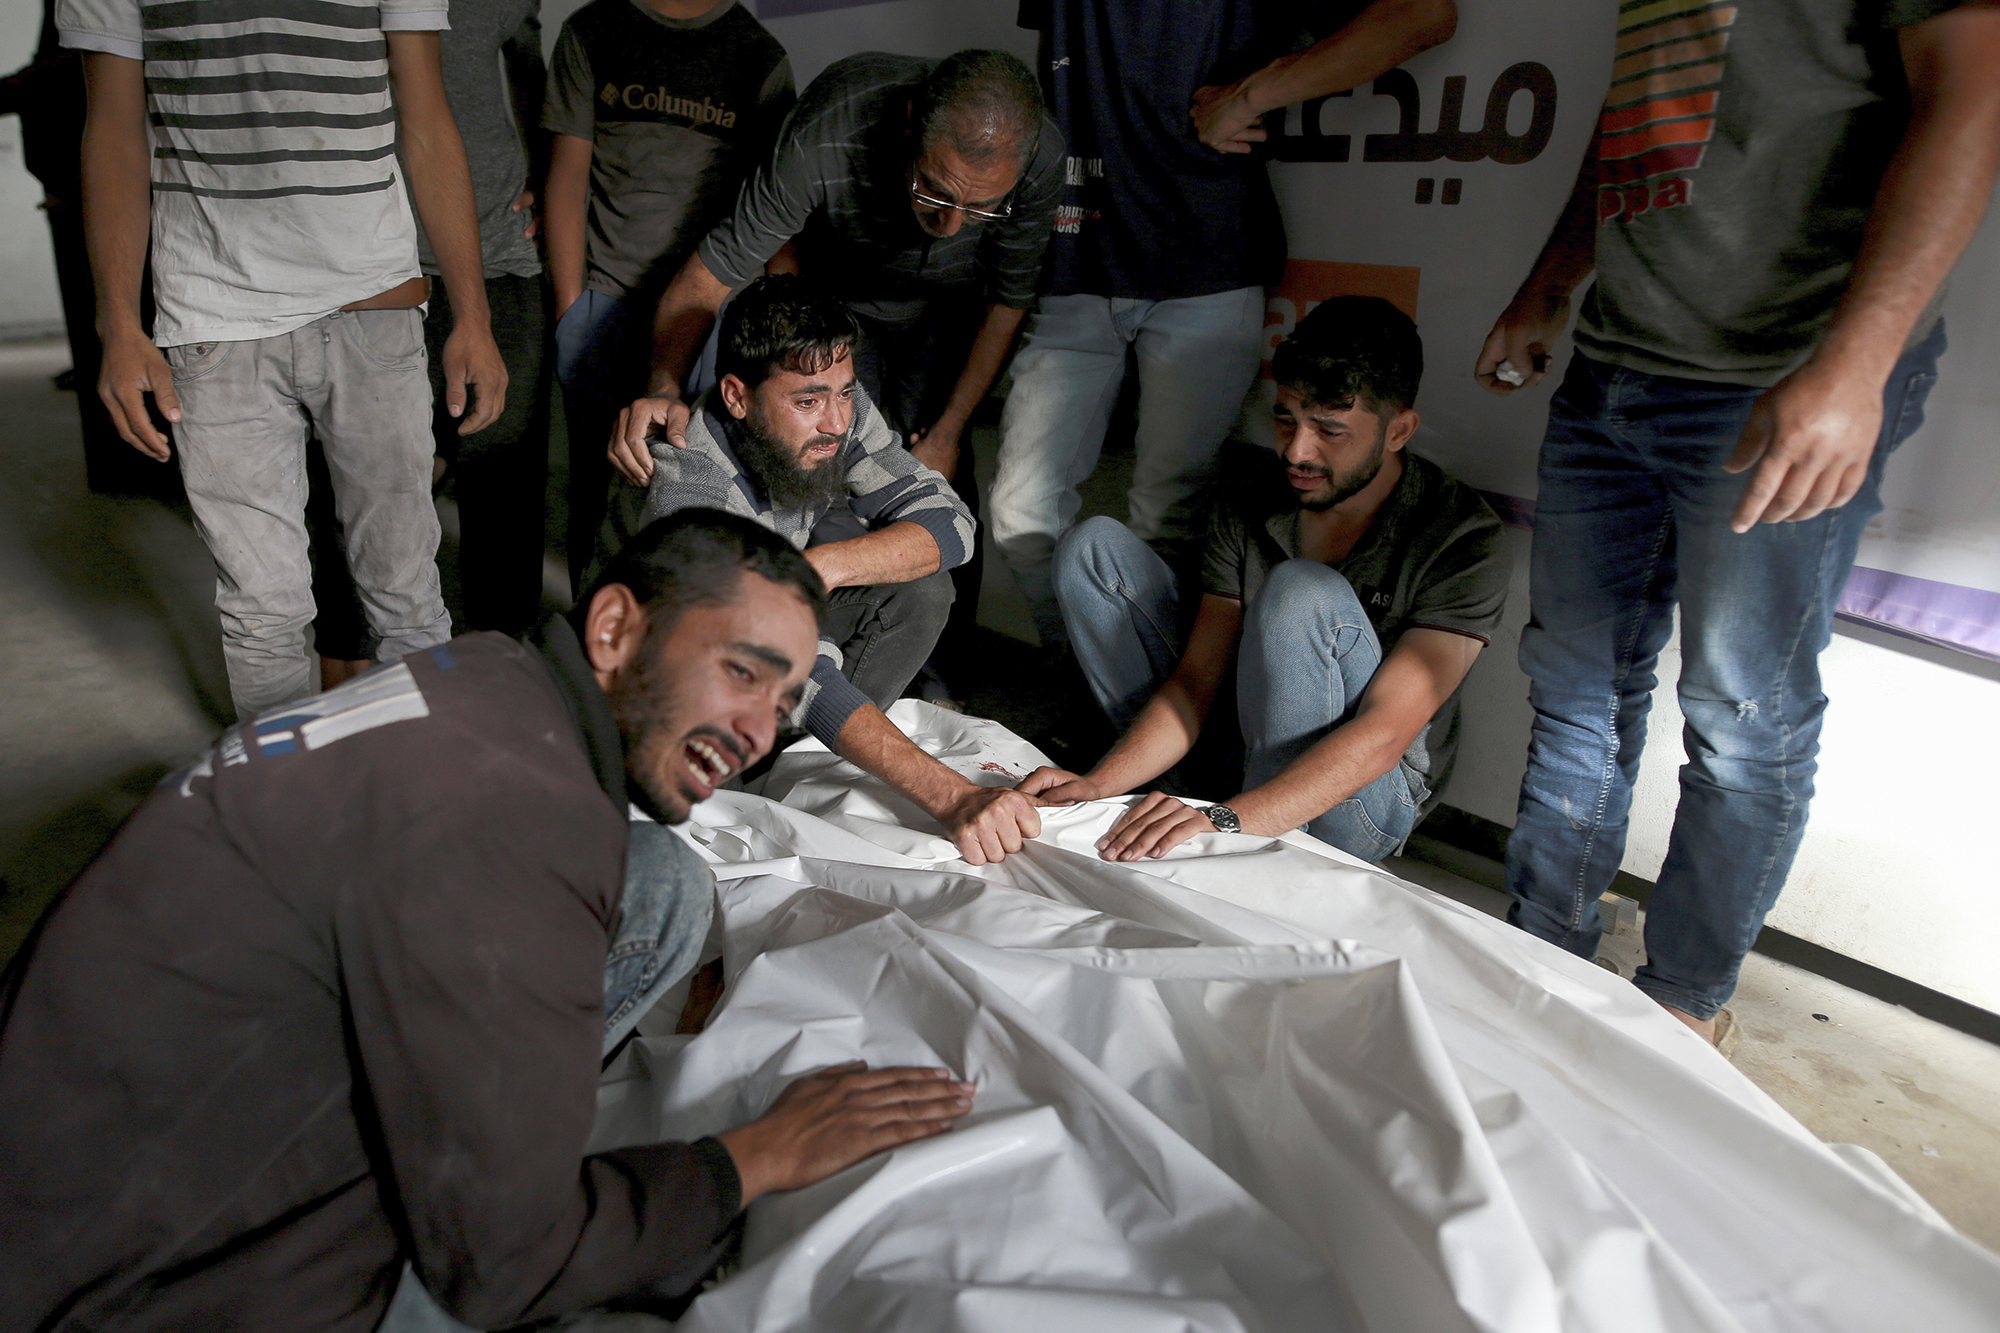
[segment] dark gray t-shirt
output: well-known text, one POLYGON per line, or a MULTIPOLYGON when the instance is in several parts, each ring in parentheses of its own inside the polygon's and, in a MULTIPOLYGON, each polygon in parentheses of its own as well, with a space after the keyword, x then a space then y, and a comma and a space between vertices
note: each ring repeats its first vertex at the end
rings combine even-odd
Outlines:
MULTIPOLYGON (((1502 525, 1481 496, 1430 461, 1406 452, 1404 474, 1350 554, 1334 566, 1353 588, 1372 623, 1386 657, 1408 629, 1427 628, 1462 634, 1487 644, 1502 615, 1510 574, 1500 548, 1502 525)), ((1268 450, 1244 448, 1228 469, 1236 478, 1212 516, 1203 564, 1203 591, 1251 604, 1274 566, 1299 555, 1301 510, 1268 450)), ((1427 811, 1449 775, 1458 737, 1459 692, 1455 691, 1411 744, 1402 761, 1415 799, 1427 811)))
MULTIPOLYGON (((1582 306, 1576 338, 1579 348, 1596 359, 1656 374, 1746 385, 1773 385, 1809 356, 1844 292, 1878 186, 1908 120, 1908 99, 1895 30, 1955 8, 1963 0, 1758 0, 1755 4, 1667 0, 1622 7, 1610 91, 1598 126, 1599 222, 1596 237, 1597 280, 1582 306)), ((1912 334, 1920 340, 1933 324, 1935 305, 1912 334)))
POLYGON ((1008 201, 1012 213, 1004 220, 964 226, 949 238, 932 237, 918 224, 910 198, 911 149, 906 130, 910 97, 937 62, 910 56, 864 53, 834 63, 809 85, 782 129, 774 152, 747 182, 732 214, 701 243, 700 255, 712 274, 733 289, 748 284, 786 241, 798 237, 802 269, 853 310, 889 324, 915 322, 929 298, 950 289, 977 292, 983 301, 1028 309, 1037 293, 1063 175, 1063 138, 1045 114, 1039 138, 1008 201))
MULTIPOLYGON (((541 62, 540 0, 451 0, 450 27, 441 33, 442 75, 448 101, 463 141, 472 182, 485 277, 534 276, 542 271, 537 247, 523 232, 530 214, 508 211, 527 185, 528 165, 510 90, 500 62, 503 51, 510 60, 541 62)), ((419 258, 423 272, 435 276, 441 271, 419 223, 419 258)))
POLYGON ((553 132, 593 141, 585 287, 615 296, 662 288, 712 226, 727 214, 745 175, 762 159, 796 94, 785 50, 737 0, 724 0, 706 14, 688 21, 665 17, 638 0, 594 0, 566 21, 554 53, 543 125, 553 132))

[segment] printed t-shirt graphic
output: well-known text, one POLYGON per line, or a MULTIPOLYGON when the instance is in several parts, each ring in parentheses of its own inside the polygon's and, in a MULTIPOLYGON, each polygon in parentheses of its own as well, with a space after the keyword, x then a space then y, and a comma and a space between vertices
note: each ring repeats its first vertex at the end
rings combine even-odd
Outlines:
POLYGON ((1638 0, 1621 8, 1611 83, 1598 127, 1599 188, 1597 213, 1601 222, 1690 202, 1691 175, 1700 165, 1715 128, 1715 110, 1728 60, 1728 45, 1738 10, 1734 3, 1691 4, 1684 0, 1638 0))

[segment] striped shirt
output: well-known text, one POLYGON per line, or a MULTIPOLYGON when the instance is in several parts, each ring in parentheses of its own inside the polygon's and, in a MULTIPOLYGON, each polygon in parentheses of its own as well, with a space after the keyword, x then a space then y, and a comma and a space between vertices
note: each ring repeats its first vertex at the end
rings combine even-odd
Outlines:
POLYGON ((152 155, 152 257, 158 313, 153 336, 163 346, 258 339, 286 333, 351 302, 377 294, 418 275, 415 226, 395 155, 397 123, 389 85, 386 31, 435 31, 448 27, 444 0, 58 0, 57 19, 64 45, 144 61, 152 155))
POLYGON ((745 182, 732 215, 708 234, 698 250, 703 263, 725 286, 740 288, 762 273, 765 261, 796 236, 803 270, 853 311, 899 326, 919 319, 928 299, 951 289, 978 292, 985 301, 1025 309, 1035 304, 1063 175, 1063 142, 1054 122, 1043 115, 1039 136, 1007 201, 1007 219, 963 226, 952 237, 933 237, 921 229, 910 196, 912 151, 907 129, 911 98, 937 62, 915 57, 866 52, 834 63, 810 84, 782 126, 771 157, 745 182))
MULTIPOLYGON (((942 475, 916 461, 857 384, 848 436, 841 458, 847 469, 846 505, 814 510, 776 508, 730 444, 735 423, 720 412, 713 389, 695 404, 682 449, 660 439, 650 443, 655 466, 647 492, 615 482, 606 536, 619 545, 655 520, 687 508, 711 508, 750 518, 803 550, 817 542, 855 538, 898 521, 915 522, 928 530, 938 545, 941 570, 963 565, 974 549, 975 525, 968 508, 942 475)), ((843 659, 838 646, 825 638, 793 722, 830 747, 847 720, 867 699, 842 674, 843 659)))

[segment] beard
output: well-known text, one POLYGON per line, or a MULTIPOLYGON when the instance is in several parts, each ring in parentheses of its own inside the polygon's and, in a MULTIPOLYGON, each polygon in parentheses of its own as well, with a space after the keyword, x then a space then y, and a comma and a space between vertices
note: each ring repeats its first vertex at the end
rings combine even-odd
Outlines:
POLYGON ((1300 498, 1301 508, 1314 512, 1321 512, 1331 509, 1358 494, 1373 482, 1379 474, 1385 454, 1386 425, 1378 431, 1378 438, 1369 457, 1346 473, 1336 477, 1323 469, 1318 469, 1327 479, 1328 490, 1300 498))
POLYGON ((689 743, 698 737, 740 772, 747 761, 732 738, 713 726, 683 729, 678 699, 663 662, 662 642, 669 628, 656 620, 649 628, 631 670, 619 673, 607 698, 624 747, 628 783, 637 787, 647 814, 662 824, 685 823, 702 794, 687 784, 682 763, 689 743))
MULTIPOLYGON (((743 462, 777 508, 816 511, 830 507, 846 493, 847 465, 844 452, 837 452, 819 466, 808 470, 800 464, 799 455, 775 437, 753 397, 736 442, 743 462)), ((829 441, 844 443, 844 437, 814 435, 804 447, 829 441)))

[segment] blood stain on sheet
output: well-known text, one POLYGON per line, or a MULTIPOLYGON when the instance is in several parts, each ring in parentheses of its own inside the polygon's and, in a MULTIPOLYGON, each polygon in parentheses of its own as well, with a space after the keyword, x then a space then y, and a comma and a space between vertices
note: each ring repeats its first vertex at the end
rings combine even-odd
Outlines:
POLYGON ((1003 765, 990 761, 980 763, 980 768, 985 771, 999 772, 1011 778, 1018 778, 1019 776, 1003 765))

